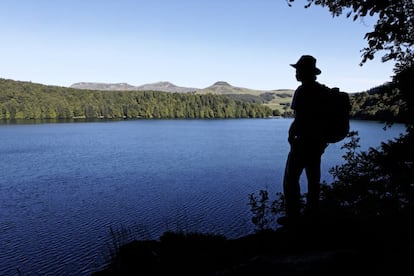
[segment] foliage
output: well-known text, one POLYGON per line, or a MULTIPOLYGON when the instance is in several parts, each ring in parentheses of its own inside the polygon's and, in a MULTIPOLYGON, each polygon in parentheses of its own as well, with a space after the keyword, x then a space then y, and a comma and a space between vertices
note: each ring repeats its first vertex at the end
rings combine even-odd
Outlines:
POLYGON ((405 118, 407 118, 407 122, 408 130, 413 127, 414 123, 414 90, 413 92, 414 86, 414 63, 411 67, 398 67, 396 70, 396 74, 393 78, 393 82, 395 89, 399 91, 399 96, 406 105, 404 113, 405 113, 405 118))
MULTIPOLYGON (((359 145, 358 132, 353 131, 348 134, 347 141, 341 148, 347 150, 343 156, 344 164, 333 167, 329 171, 335 180, 331 183, 322 183, 321 188, 321 214, 352 217, 356 218, 395 217, 402 215, 412 214, 414 210, 414 148, 405 146, 414 144, 414 135, 410 132, 395 139, 384 142, 377 148, 370 148, 366 151, 358 151, 359 145)), ((259 197, 249 194, 249 204, 251 208, 253 224, 260 230, 269 229, 275 223, 274 218, 278 215, 283 215, 285 211, 283 194, 277 192, 275 201, 270 201, 267 190, 260 190, 259 197)), ((302 198, 307 196, 303 193, 302 198)))
POLYGON ((413 166, 414 158, 414 149, 405 146, 413 142, 413 136, 408 134, 381 144, 380 148, 370 148, 365 152, 357 152, 358 142, 358 138, 352 137, 351 141, 342 147, 348 150, 344 156, 345 164, 331 168, 331 172, 335 180, 331 185, 325 185, 322 190, 322 202, 329 202, 329 208, 341 209, 347 213, 366 217, 369 216, 392 216, 412 211, 414 206, 414 170, 413 166))
POLYGON ((120 249, 125 245, 135 240, 142 239, 151 240, 151 235, 148 229, 144 226, 140 225, 136 225, 126 226, 123 223, 119 226, 110 226, 109 231, 109 238, 106 244, 108 251, 108 261, 112 261, 116 259, 119 255, 120 249))
POLYGON ((372 120, 387 122, 393 122, 406 123, 411 119, 407 111, 407 104, 404 99, 403 99, 399 89, 395 87, 392 83, 386 83, 386 84, 373 88, 366 92, 354 93, 350 98, 352 108, 351 109, 351 118, 357 119, 372 120))
MULTIPOLYGON (((372 60, 377 52, 383 52, 382 61, 396 60, 397 64, 406 68, 413 66, 414 54, 413 48, 414 42, 414 2, 411 0, 333 0, 307 0, 306 8, 313 4, 328 8, 333 16, 339 16, 345 13, 347 17, 352 17, 354 21, 360 18, 364 18, 368 16, 373 17, 377 20, 373 30, 365 34, 365 38, 368 44, 363 50, 361 65, 368 60, 372 60)), ((288 0, 288 3, 296 1, 294 0, 288 0)))
POLYGON ((358 93, 354 93, 351 97, 352 110, 351 111, 351 117, 362 119, 373 119, 383 121, 389 124, 396 122, 403 123, 413 126, 414 122, 413 112, 414 110, 414 65, 413 67, 403 68, 396 68, 397 72, 393 77, 393 81, 371 89, 369 91, 358 93))
POLYGON ((120 228, 114 228, 110 225, 110 241, 106 243, 109 251, 110 258, 115 258, 117 255, 121 246, 128 243, 129 242, 133 241, 135 239, 134 234, 131 230, 123 225, 121 225, 120 228))
POLYGON ((232 98, 236 100, 241 100, 239 101, 247 102, 263 104, 266 101, 259 96, 248 94, 225 94, 225 96, 232 98))
POLYGON ((196 94, 171 93, 154 91, 105 91, 83 90, 22 82, 0 79, 0 120, 29 119, 49 119, 96 118, 222 118, 264 118, 272 115, 272 110, 260 104, 242 101, 224 96, 208 94, 204 95, 196 94))
POLYGON ((272 200, 269 197, 269 192, 266 190, 260 190, 258 197, 253 193, 249 194, 249 200, 248 204, 250 208, 252 215, 251 222, 255 225, 257 233, 258 232, 271 229, 275 227, 276 223, 275 219, 279 216, 283 216, 285 213, 285 205, 284 196, 281 192, 276 193, 276 199, 272 200))

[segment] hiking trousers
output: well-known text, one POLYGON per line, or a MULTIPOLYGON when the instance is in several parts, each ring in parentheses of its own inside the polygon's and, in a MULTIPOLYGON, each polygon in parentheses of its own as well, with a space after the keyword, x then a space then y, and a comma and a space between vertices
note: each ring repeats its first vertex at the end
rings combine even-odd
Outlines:
POLYGON ((283 182, 283 188, 286 206, 286 216, 293 218, 298 217, 301 213, 301 199, 300 178, 303 171, 305 170, 307 181, 307 192, 305 209, 307 213, 317 212, 319 206, 320 186, 320 182, 321 174, 320 170, 321 162, 321 157, 325 150, 328 144, 320 141, 300 139, 298 138, 290 142, 290 151, 287 158, 283 182))

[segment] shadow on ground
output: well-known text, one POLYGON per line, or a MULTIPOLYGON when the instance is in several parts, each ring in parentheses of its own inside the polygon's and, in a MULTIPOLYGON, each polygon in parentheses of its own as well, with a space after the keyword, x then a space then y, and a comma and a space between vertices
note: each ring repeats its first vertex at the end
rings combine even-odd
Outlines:
POLYGON ((233 275, 351 275, 357 273, 372 275, 402 275, 411 270, 411 264, 413 256, 413 228, 406 218, 379 218, 367 220, 357 219, 340 219, 330 218, 316 222, 308 222, 304 221, 294 226, 287 226, 270 231, 263 231, 236 239, 230 239, 217 235, 198 233, 183 233, 167 232, 162 235, 159 240, 148 240, 134 241, 121 247, 115 257, 105 270, 94 273, 93 276, 112 275, 218 275, 222 276, 233 275))

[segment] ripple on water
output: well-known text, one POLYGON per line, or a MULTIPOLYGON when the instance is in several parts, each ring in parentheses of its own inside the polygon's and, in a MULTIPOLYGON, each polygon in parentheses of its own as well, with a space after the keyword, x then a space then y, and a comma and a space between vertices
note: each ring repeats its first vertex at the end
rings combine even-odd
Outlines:
MULTIPOLYGON (((87 275, 101 268, 109 253, 109 245, 114 237, 110 233, 110 227, 119 232, 124 228, 132 238, 157 239, 166 230, 199 231, 220 234, 230 237, 239 237, 253 230, 249 219, 248 194, 267 188, 274 191, 280 188, 281 177, 288 148, 285 135, 290 124, 290 120, 265 120, 161 121, 135 121, 87 124, 50 124, 2 128, 2 138, 9 137, 0 144, 0 154, 7 154, 7 158, 0 158, 0 248, 0 275, 16 275, 18 270, 24 275, 87 275)), ((387 137, 395 137, 399 135, 382 132, 382 125, 364 122, 359 122, 351 127, 361 131, 364 145, 376 145, 387 137)), ((340 146, 328 148, 324 160, 329 160, 329 164, 341 160, 340 146)))

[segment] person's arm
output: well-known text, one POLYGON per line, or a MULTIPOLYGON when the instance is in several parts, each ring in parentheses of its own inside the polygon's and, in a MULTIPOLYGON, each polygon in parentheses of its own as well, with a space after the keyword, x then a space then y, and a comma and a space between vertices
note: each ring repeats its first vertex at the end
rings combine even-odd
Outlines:
POLYGON ((295 119, 290 126, 288 133, 288 142, 291 143, 296 139, 297 135, 297 125, 295 119))

